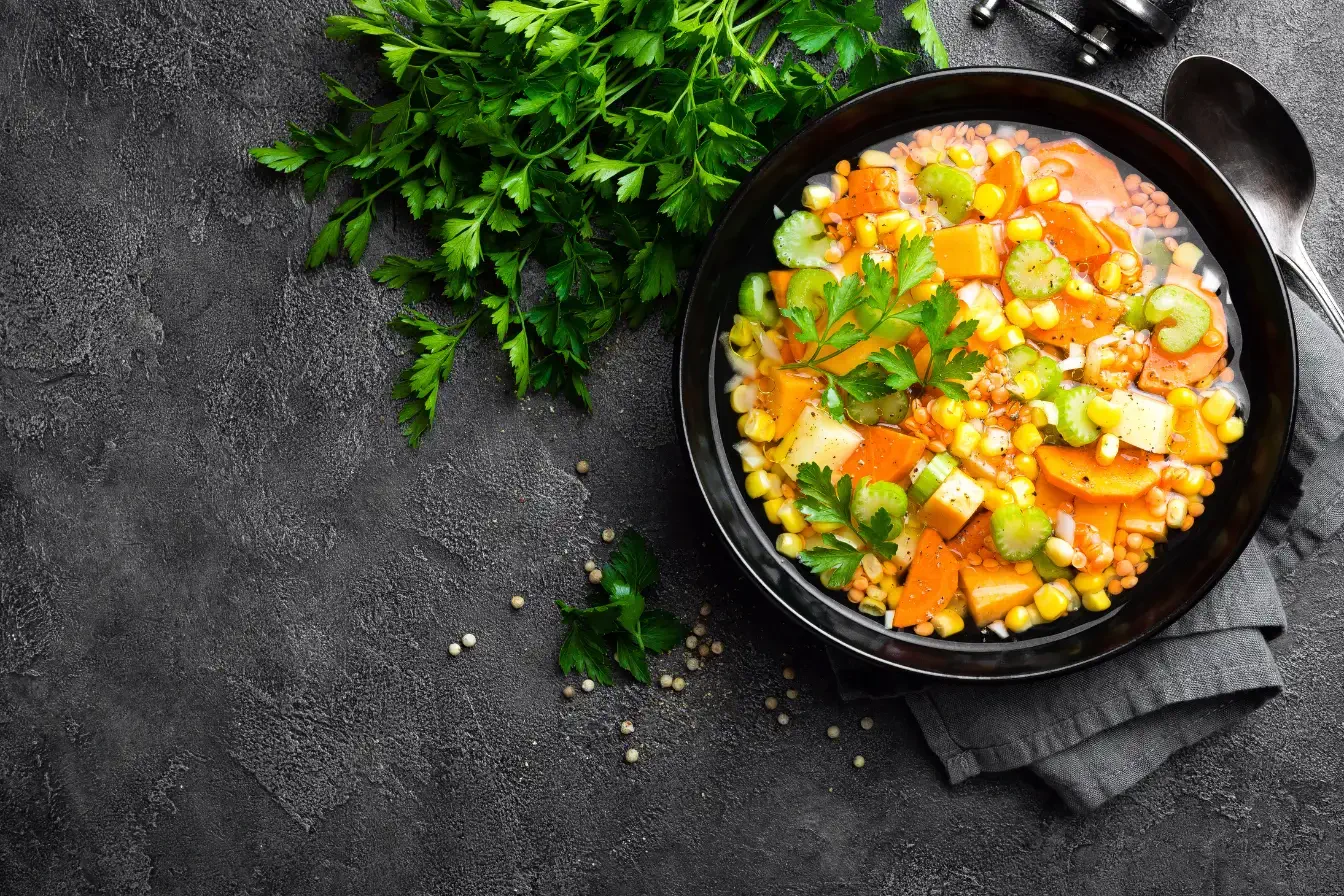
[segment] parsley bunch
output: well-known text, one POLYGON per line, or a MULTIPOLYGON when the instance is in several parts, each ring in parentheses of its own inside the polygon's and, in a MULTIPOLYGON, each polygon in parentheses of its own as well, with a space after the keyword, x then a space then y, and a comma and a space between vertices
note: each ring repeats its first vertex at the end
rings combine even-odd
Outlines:
MULTIPOLYGON (((689 265, 722 204, 757 159, 810 119, 849 95, 907 74, 914 55, 880 44, 873 0, 405 0, 351 0, 354 14, 329 16, 326 35, 337 40, 372 39, 379 47, 391 99, 375 104, 324 74, 328 97, 341 108, 338 121, 313 133, 290 124, 288 140, 252 150, 254 159, 273 170, 301 175, 310 202, 338 175, 351 179, 355 193, 337 205, 307 254, 310 268, 343 254, 356 264, 365 251, 380 198, 400 197, 413 219, 426 221, 433 250, 426 258, 387 256, 371 276, 404 292, 407 308, 391 324, 414 339, 414 360, 393 390, 403 405, 399 421, 413 446, 434 422, 441 383, 449 377, 461 338, 478 324, 492 334, 512 365, 515 390, 548 389, 592 405, 584 380, 593 345, 623 318, 635 324, 657 308, 675 315, 679 271, 689 265), (768 59, 781 35, 805 53, 833 57, 825 68, 785 53, 778 63, 768 59), (540 299, 523 295, 523 269, 541 271, 547 287, 540 299), (412 309, 436 299, 433 316, 412 309)), ((932 25, 923 0, 905 11, 927 47, 932 25)))
POLYGON ((641 684, 651 681, 645 652, 666 653, 683 640, 687 629, 669 612, 646 608, 646 592, 658 583, 658 564, 643 538, 634 532, 628 532, 622 538, 602 571, 601 585, 606 599, 583 608, 573 607, 558 599, 556 603, 569 630, 558 655, 559 668, 566 674, 577 673, 606 685, 612 684, 611 658, 641 684))
MULTIPOLYGON (((886 509, 880 509, 864 522, 856 515, 853 508, 854 491, 852 478, 848 473, 835 482, 830 467, 819 467, 814 461, 800 465, 797 481, 802 496, 795 502, 810 522, 854 527, 855 533, 868 545, 868 549, 883 559, 888 559, 897 551, 897 545, 889 540, 903 528, 904 520, 893 520, 886 509)), ((866 552, 828 533, 822 536, 822 546, 801 552, 800 559, 813 573, 819 575, 827 587, 840 588, 852 580, 866 552)))

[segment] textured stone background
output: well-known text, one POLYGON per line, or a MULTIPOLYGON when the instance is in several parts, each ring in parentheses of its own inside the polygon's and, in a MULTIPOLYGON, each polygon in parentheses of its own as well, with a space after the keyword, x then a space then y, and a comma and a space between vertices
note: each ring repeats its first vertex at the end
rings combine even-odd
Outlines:
MULTIPOLYGON (((1344 875, 1340 546, 1302 567, 1287 586, 1294 626, 1282 645, 1287 693, 1237 728, 1183 753, 1131 793, 1085 819, 1071 818, 1039 783, 1018 775, 948 787, 901 707, 839 705, 819 651, 743 583, 707 532, 674 431, 670 344, 653 328, 619 334, 598 356, 592 418, 542 396, 515 403, 497 353, 478 340, 465 347, 441 426, 417 454, 402 446, 387 395, 400 347, 383 326, 399 299, 344 266, 305 274, 301 258, 325 215, 303 205, 294 184, 258 172, 243 150, 276 137, 286 118, 315 126, 328 114, 316 71, 372 86, 371 56, 321 38, 321 18, 337 1, 0 0, 0 416, 0 892, 36 893, 351 894, 732 892, 1339 893, 1344 875), (664 601, 688 619, 705 599, 728 651, 681 694, 620 686, 564 704, 553 659, 560 631, 549 599, 580 593, 580 561, 601 551, 596 534, 606 525, 646 531, 665 561, 664 601), (785 729, 760 707, 786 661, 798 665, 801 692, 785 729), (644 761, 624 766, 616 723, 631 717, 644 761), (445 645, 470 629, 481 645, 452 661, 445 645), (506 608, 515 590, 530 597, 523 613, 506 608), (595 465, 582 481, 570 471, 581 456, 595 465), (837 745, 822 733, 833 722, 845 730, 837 745)), ((1344 45, 1331 3, 1204 0, 1173 46, 1106 69, 1095 80, 1155 109, 1165 76, 1185 53, 1217 51, 1261 74, 1305 125, 1322 170, 1308 241, 1330 282, 1344 282, 1340 86, 1344 45)), ((956 63, 991 62, 1068 70, 1061 37, 1010 11, 992 32, 971 30, 965 0, 936 0, 936 12, 956 63)), ((419 229, 384 216, 369 255, 420 246, 419 229)))

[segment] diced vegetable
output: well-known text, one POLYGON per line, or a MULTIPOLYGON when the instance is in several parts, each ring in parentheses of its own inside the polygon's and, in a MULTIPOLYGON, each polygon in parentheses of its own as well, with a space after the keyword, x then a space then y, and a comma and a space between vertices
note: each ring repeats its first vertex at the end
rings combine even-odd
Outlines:
POLYGON ((921 533, 903 590, 893 618, 893 627, 906 627, 927 621, 937 612, 947 605, 955 593, 957 585, 957 560, 946 547, 944 540, 935 529, 927 528, 921 533))
POLYGON ((1120 422, 1110 429, 1121 441, 1148 452, 1164 454, 1169 450, 1173 430, 1174 410, 1166 401, 1136 392, 1120 390, 1115 392, 1111 404, 1120 410, 1120 422))
POLYGON ((1042 477, 1064 491, 1076 497, 1095 502, 1115 502, 1132 501, 1142 496, 1157 483, 1158 474, 1147 465, 1147 455, 1132 449, 1123 449, 1117 459, 1109 465, 1101 465, 1096 460, 1094 451, 1089 448, 1077 448, 1043 445, 1035 453, 1042 477))
POLYGON ((900 187, 899 176, 895 169, 882 167, 854 169, 848 176, 848 188, 851 195, 877 190, 899 191, 900 187))
POLYGON ((1046 330, 1033 327, 1027 334, 1035 341, 1066 348, 1073 344, 1086 345, 1099 338, 1110 335, 1125 310, 1125 304, 1119 300, 1095 294, 1085 297, 1080 297, 1064 292, 1052 299, 1060 310, 1060 321, 1056 326, 1046 330))
POLYGON ((827 264, 825 253, 833 241, 827 236, 822 219, 814 213, 806 211, 796 211, 783 221, 774 234, 773 245, 780 263, 790 268, 821 268, 827 264))
POLYGON ((851 396, 847 396, 844 403, 848 416, 857 423, 870 426, 880 423, 895 425, 903 421, 909 413, 909 396, 903 392, 897 392, 871 401, 861 402, 853 400, 851 396))
POLYGON ((1204 290, 1199 277, 1192 271, 1173 264, 1167 269, 1166 284, 1181 286, 1203 299, 1211 312, 1210 330, 1218 335, 1217 344, 1212 346, 1201 340, 1187 352, 1178 355, 1167 351, 1158 343, 1154 342, 1137 384, 1146 391, 1163 394, 1178 386, 1187 386, 1197 383, 1210 374, 1227 351, 1227 328, 1225 311, 1218 297, 1204 290))
POLYGON ((968 173, 956 168, 936 163, 927 166, 915 177, 914 184, 921 194, 938 200, 940 213, 953 224, 958 224, 966 217, 974 197, 976 182, 968 173))
POLYGON ((1061 436, 1070 446, 1079 447, 1090 444, 1100 436, 1101 431, 1091 420, 1086 411, 1088 403, 1099 395, 1095 388, 1085 385, 1079 385, 1069 389, 1061 389, 1056 395, 1054 400, 1059 412, 1057 427, 1061 436))
POLYGON ((1035 483, 1036 491, 1036 497, 1035 506, 1039 507, 1053 518, 1062 503, 1072 503, 1074 497, 1053 484, 1045 476, 1039 476, 1035 483))
POLYGON ((1111 544, 1114 540, 1120 508, 1120 504, 1112 503, 1094 503, 1086 501, 1077 501, 1073 515, 1076 525, 1089 525, 1096 529, 1104 544, 1111 544))
POLYGON ((957 466, 958 462, 956 458, 946 453, 941 453, 934 456, 915 477, 910 495, 916 503, 922 504, 929 500, 936 491, 957 466))
POLYGON ((848 196, 835 202, 827 211, 845 219, 853 218, 859 215, 879 213, 900 208, 899 194, 893 190, 879 189, 848 196))
POLYGON ((768 276, 776 304, 780 309, 786 306, 787 287, 796 271, 791 270, 773 270, 768 272, 768 276))
MULTIPOLYGON (((1033 555, 1031 559, 1037 574, 1044 580, 1051 580, 1066 577, 1072 574, 1072 569, 1058 565, 1042 550, 1033 555)), ((1099 506, 1110 506, 1115 507, 1118 514, 1119 505, 1095 505, 1099 506)))
POLYGON ((1028 560, 1042 548, 1053 532, 1053 526, 1049 516, 1040 508, 1033 506, 1024 507, 1011 503, 994 510, 991 522, 992 535, 997 551, 1003 559, 1012 562, 1028 560))
POLYGON ((851 505, 856 522, 867 523, 881 510, 885 510, 890 518, 894 529, 898 531, 903 528, 908 506, 906 492, 902 487, 892 482, 882 481, 862 481, 855 490, 851 505))
POLYGON ((780 465, 790 476, 796 478, 800 465, 809 462, 834 470, 840 469, 862 442, 863 437, 848 425, 836 421, 813 403, 804 408, 795 425, 786 437, 788 446, 780 465))
POLYGON ((949 279, 997 279, 1000 275, 1000 263, 992 228, 985 223, 969 223, 937 230, 932 236, 934 255, 938 265, 949 279))
POLYGON ((962 590, 966 596, 967 605, 977 626, 982 628, 1005 617, 1012 608, 1030 603, 1033 595, 1042 584, 1042 579, 1034 570, 1020 574, 1011 566, 1000 566, 994 569, 989 569, 982 566, 964 566, 960 572, 962 590))
POLYGON ((739 289, 739 310, 745 317, 766 327, 772 327, 780 320, 779 309, 774 303, 770 295, 770 282, 766 274, 757 272, 749 274, 743 279, 739 289))
POLYGON ((1123 314, 1122 321, 1125 325, 1136 331, 1151 329, 1145 314, 1146 297, 1142 295, 1129 296, 1125 301, 1125 310, 1123 314))
POLYGON ((785 296, 786 307, 804 307, 814 316, 821 317, 825 311, 825 300, 824 289, 829 285, 833 287, 836 283, 835 276, 828 271, 820 269, 798 270, 789 281, 785 296))
POLYGON ((1011 348, 1006 354, 1009 364, 1010 376, 1014 377, 1025 371, 1033 372, 1039 383, 1039 391, 1036 397, 1046 401, 1053 398, 1062 381, 1063 374, 1058 362, 1053 358, 1044 354, 1029 346, 1024 345, 1011 348))
POLYGON ((777 370, 770 375, 759 378, 760 391, 765 409, 775 418, 776 433, 789 433, 806 407, 818 399, 824 387, 823 382, 801 371, 793 370, 777 370))
POLYGON ((984 499, 984 491, 979 484, 959 470, 953 470, 922 507, 922 515, 926 523, 937 530, 946 539, 956 535, 981 506, 984 499))
POLYGON ((851 454, 841 469, 841 473, 848 473, 856 478, 869 477, 875 480, 898 482, 906 478, 925 450, 925 442, 886 426, 868 426, 856 425, 855 429, 863 436, 863 441, 855 452, 851 454))
POLYGON ((1138 501, 1124 504, 1121 509, 1118 519, 1118 525, 1129 532, 1150 538, 1156 541, 1165 540, 1167 528, 1165 515, 1158 515, 1149 510, 1145 502, 1138 501))
POLYGON ((1076 204, 1056 201, 1051 201, 1032 207, 1032 211, 1038 214, 1045 221, 1045 237, 1069 261, 1078 263, 1109 252, 1111 244, 1099 227, 1088 215, 1082 207, 1076 204))
POLYGON ((922 529, 916 522, 907 517, 907 522, 901 533, 891 540, 897 547, 890 560, 896 567, 898 572, 904 572, 913 561, 922 529))
POLYGON ((1004 278, 1013 295, 1026 300, 1043 300, 1058 295, 1073 274, 1068 260, 1061 256, 1056 256, 1047 243, 1039 240, 1030 240, 1020 243, 1010 252, 1004 266, 1004 278))
POLYGON ((991 536, 991 513, 986 510, 980 510, 967 522, 953 538, 947 540, 947 547, 958 560, 964 560, 972 553, 984 554, 988 550, 985 543, 991 536))
POLYGON ((1014 150, 1008 152, 1002 159, 994 163, 987 171, 984 179, 985 183, 999 186, 1005 192, 1005 199, 995 218, 999 220, 1007 220, 1019 208, 1025 183, 1021 165, 1021 156, 1014 150))
POLYGON ((1188 463, 1202 465, 1225 459, 1227 455, 1226 445, 1218 438, 1215 425, 1204 419, 1197 408, 1189 408, 1176 411, 1173 424, 1173 432, 1181 437, 1171 441, 1171 453, 1188 463))
POLYGON ((1041 161, 1040 173, 1057 177, 1062 189, 1067 189, 1075 199, 1108 202, 1119 208, 1128 201, 1129 192, 1125 187, 1115 162, 1107 156, 1075 139, 1064 139, 1043 144, 1034 150, 1033 155, 1041 161))
MULTIPOLYGON (((855 320, 866 331, 871 329, 874 337, 895 343, 904 341, 914 332, 916 325, 910 322, 890 317, 878 325, 883 313, 880 309, 864 303, 854 309, 855 320)), ((898 310, 916 304, 916 300, 908 292, 906 295, 894 298, 891 303, 898 310)))
POLYGON ((1147 298, 1144 308, 1145 320, 1149 325, 1157 325, 1154 337, 1163 350, 1172 354, 1183 354, 1196 346, 1212 324, 1212 314, 1207 303, 1190 291, 1178 286, 1164 285, 1154 290, 1147 298))

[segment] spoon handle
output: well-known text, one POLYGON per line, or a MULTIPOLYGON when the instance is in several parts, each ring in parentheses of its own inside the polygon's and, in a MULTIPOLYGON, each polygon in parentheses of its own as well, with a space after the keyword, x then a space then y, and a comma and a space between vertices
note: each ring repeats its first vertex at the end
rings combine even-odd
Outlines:
POLYGON ((1344 313, 1336 303, 1330 291, 1320 276, 1301 243, 1297 242, 1278 252, 1281 260, 1293 270, 1314 295, 1318 304, 1340 337, 1344 339, 1344 313))

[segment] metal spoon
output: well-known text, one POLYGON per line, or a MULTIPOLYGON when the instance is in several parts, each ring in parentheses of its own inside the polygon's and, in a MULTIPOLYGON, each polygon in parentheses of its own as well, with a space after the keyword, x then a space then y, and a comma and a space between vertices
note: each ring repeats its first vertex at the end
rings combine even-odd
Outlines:
POLYGON ((1344 338, 1344 315, 1306 253, 1301 237, 1306 212, 1312 198, 1316 178, 1313 160, 1304 136, 1288 112, 1264 86, 1239 67, 1215 57, 1200 54, 1181 61, 1167 83, 1164 100, 1164 118, 1182 132, 1206 154, 1239 191, 1264 230, 1277 255, 1307 286, 1336 330, 1344 338))

